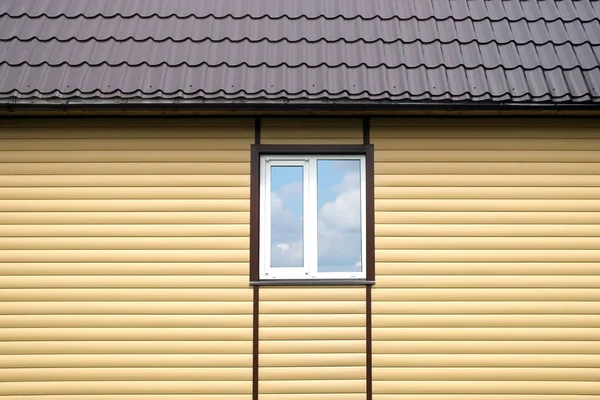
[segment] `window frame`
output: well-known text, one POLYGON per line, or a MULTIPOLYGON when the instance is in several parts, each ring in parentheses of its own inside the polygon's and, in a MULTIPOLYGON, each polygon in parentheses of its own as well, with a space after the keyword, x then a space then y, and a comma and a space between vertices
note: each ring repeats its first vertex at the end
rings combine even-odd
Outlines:
MULTIPOLYGON (((270 145, 256 144, 251 146, 251 170, 250 251, 250 285, 369 285, 374 284, 375 273, 374 264, 374 178, 373 145, 270 145), (355 278, 348 278, 346 273, 329 273, 323 272, 314 277, 308 276, 304 279, 294 277, 293 274, 284 274, 280 277, 272 278, 264 277, 261 270, 265 257, 265 252, 270 251, 270 246, 265 249, 264 242, 260 236, 265 229, 268 218, 260 218, 268 212, 265 207, 266 203, 263 199, 266 181, 265 176, 265 169, 261 167, 265 156, 273 156, 273 159, 291 159, 298 160, 298 166, 302 159, 321 156, 326 159, 350 158, 355 155, 363 159, 361 166, 361 194, 363 198, 361 202, 361 233, 363 238, 361 262, 363 266, 361 273, 355 278)), ((304 254, 306 254, 309 243, 304 243, 304 254)), ((309 204, 303 203, 304 211, 309 204)))

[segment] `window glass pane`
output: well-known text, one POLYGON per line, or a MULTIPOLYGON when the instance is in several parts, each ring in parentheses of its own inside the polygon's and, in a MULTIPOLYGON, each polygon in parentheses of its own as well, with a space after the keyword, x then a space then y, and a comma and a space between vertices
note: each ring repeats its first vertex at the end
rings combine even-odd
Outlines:
POLYGON ((317 163, 318 239, 318 272, 362 272, 362 261, 361 252, 362 248, 361 231, 361 189, 360 160, 330 160, 320 159, 317 163))
POLYGON ((303 267, 303 166, 271 166, 271 267, 303 267))

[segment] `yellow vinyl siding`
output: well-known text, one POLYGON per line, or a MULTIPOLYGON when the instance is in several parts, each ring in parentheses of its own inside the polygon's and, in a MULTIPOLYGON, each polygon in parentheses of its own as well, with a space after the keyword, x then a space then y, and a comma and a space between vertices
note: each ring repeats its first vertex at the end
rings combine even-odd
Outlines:
POLYGON ((375 148, 376 269, 377 283, 373 290, 373 387, 375 400, 484 400, 500 398, 510 400, 600 399, 600 263, 600 178, 600 123, 596 120, 503 119, 472 120, 372 119, 371 138, 375 148))
POLYGON ((362 122, 361 119, 353 118, 318 118, 314 119, 302 118, 272 118, 270 119, 262 119, 261 144, 303 144, 307 145, 328 144, 363 144, 362 122))
POLYGON ((354 288, 326 288, 262 287, 260 291, 259 350, 259 384, 260 398, 282 398, 297 395, 299 399, 320 399, 327 394, 337 394, 345 398, 356 399, 365 398, 366 382, 366 346, 365 289, 360 287, 354 288))
POLYGON ((247 400, 251 398, 252 360, 252 291, 248 286, 249 205, 249 149, 254 139, 253 120, 182 120, 136 119, 118 120, 92 119, 9 121, 0 130, 0 236, 0 357, 1 395, 9 399, 42 397, 71 400, 156 398, 160 399, 247 400))
MULTIPOLYGON (((365 398, 366 388, 366 346, 365 287, 342 288, 338 287, 260 287, 259 346, 259 399, 264 400, 290 399, 295 400, 361 400, 365 398)), ((360 119, 329 118, 305 119, 272 118, 262 120, 261 144, 304 144, 308 145, 359 144, 363 143, 362 123, 360 119)))

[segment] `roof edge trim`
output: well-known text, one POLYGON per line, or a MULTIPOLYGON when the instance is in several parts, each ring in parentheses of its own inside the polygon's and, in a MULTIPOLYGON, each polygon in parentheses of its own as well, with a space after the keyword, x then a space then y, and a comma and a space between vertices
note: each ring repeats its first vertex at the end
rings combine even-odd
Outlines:
POLYGON ((425 101, 368 101, 363 100, 351 101, 277 100, 268 100, 264 99, 236 101, 226 100, 214 100, 206 101, 178 99, 169 100, 161 99, 153 100, 131 99, 26 99, 0 99, 0 114, 50 112, 55 112, 68 114, 74 112, 78 114, 103 112, 122 113, 134 112, 175 113, 180 112, 217 113, 226 114, 242 112, 256 114, 276 112, 305 113, 322 113, 349 112, 366 114, 373 113, 383 113, 394 114, 443 112, 457 114, 465 112, 481 112, 493 114, 504 113, 554 113, 585 112, 600 115, 600 102, 562 103, 488 102, 454 101, 441 102, 425 101))

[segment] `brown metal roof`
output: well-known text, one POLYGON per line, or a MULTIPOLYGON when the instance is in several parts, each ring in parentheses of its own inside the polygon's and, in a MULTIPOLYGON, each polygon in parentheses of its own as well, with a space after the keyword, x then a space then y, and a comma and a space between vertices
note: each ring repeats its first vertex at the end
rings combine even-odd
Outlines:
POLYGON ((136 99, 155 100, 176 99, 210 101, 289 100, 399 101, 549 103, 600 103, 600 0, 199 0, 0 0, 0 97, 6 99, 136 99))

